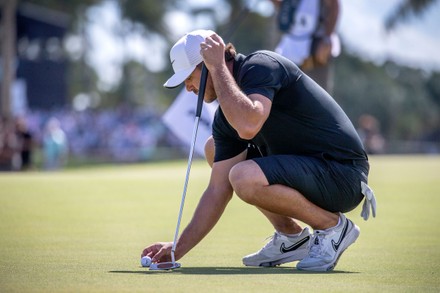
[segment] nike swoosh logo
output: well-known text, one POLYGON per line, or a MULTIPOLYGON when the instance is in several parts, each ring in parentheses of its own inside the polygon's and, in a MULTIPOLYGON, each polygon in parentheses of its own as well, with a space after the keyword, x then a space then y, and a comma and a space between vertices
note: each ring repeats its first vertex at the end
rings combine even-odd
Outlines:
POLYGON ((331 242, 332 242, 333 249, 336 251, 338 251, 340 245, 343 239, 344 239, 348 229, 349 222, 347 219, 346 222, 343 228, 343 230, 340 237, 336 243, 333 239, 331 242))
POLYGON ((310 237, 311 236, 308 236, 300 240, 292 245, 286 248, 284 242, 281 244, 280 251, 283 253, 285 253, 293 251, 297 249, 309 241, 310 237))
POLYGON ((175 59, 171 61, 171 64, 172 66, 175 61, 175 59))

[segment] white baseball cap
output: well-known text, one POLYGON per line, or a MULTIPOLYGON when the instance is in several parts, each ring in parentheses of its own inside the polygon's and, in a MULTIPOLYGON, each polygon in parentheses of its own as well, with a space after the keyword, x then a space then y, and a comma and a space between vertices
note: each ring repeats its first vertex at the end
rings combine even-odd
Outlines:
POLYGON ((170 51, 170 59, 175 74, 167 80, 163 86, 167 88, 173 88, 178 86, 193 72, 197 65, 201 63, 203 59, 200 53, 200 44, 208 37, 216 33, 210 30, 195 30, 185 35, 177 41, 170 51))

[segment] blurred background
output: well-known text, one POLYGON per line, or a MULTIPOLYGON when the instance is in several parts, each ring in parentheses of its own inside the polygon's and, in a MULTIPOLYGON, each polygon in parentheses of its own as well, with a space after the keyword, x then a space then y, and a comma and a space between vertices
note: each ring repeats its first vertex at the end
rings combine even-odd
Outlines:
MULTIPOLYGON (((225 37, 225 41, 234 43, 239 52, 247 54, 260 49, 274 50, 281 36, 276 24, 277 9, 271 0, 144 0, 0 0, 0 84, 1 88, 0 153, 0 170, 50 170, 87 164, 123 162, 144 162, 187 157, 188 147, 162 122, 162 117, 182 89, 166 90, 161 86, 172 71, 168 58, 169 49, 184 33, 199 28, 212 29, 225 37)), ((440 154, 440 1, 378 0, 341 0, 336 31, 341 41, 341 53, 333 60, 332 93, 337 102, 342 106, 358 130, 370 154, 440 154)))

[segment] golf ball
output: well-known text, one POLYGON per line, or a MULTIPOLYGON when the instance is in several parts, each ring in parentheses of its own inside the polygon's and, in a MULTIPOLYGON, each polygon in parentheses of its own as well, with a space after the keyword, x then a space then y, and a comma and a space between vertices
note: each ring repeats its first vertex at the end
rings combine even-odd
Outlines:
POLYGON ((151 258, 149 256, 145 256, 141 258, 141 263, 142 267, 149 267, 151 264, 151 258))

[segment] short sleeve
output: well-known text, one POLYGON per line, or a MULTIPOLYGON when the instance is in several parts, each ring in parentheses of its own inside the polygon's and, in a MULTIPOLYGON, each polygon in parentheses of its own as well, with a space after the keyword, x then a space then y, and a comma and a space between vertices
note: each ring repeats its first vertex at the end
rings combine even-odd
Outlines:
POLYGON ((248 141, 241 139, 238 134, 227 121, 219 106, 215 115, 213 123, 213 135, 215 146, 215 151, 214 162, 216 162, 232 158, 244 151, 247 147, 248 141))
POLYGON ((256 53, 249 56, 249 59, 243 65, 240 70, 237 83, 243 92, 248 95, 257 93, 267 97, 272 101, 275 95, 281 87, 286 75, 284 68, 279 62, 269 55, 262 53, 256 53))

